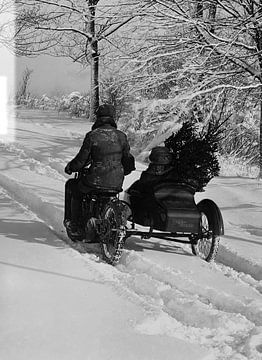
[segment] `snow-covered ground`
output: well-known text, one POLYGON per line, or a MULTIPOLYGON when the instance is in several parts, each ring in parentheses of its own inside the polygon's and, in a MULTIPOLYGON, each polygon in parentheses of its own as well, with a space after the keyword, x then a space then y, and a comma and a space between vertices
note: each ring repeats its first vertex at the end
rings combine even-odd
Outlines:
MULTIPOLYGON (((100 360, 115 359, 154 359, 257 360, 262 358, 262 232, 261 221, 262 199, 262 184, 255 179, 232 177, 219 177, 211 182, 204 193, 197 194, 197 200, 207 197, 212 199, 220 206, 225 222, 225 235, 222 239, 216 263, 208 264, 193 255, 188 247, 166 241, 153 239, 145 240, 135 237, 128 239, 119 266, 113 267, 100 261, 98 244, 88 245, 74 244, 67 239, 62 225, 64 184, 67 178, 63 171, 66 162, 73 157, 81 145, 85 133, 92 125, 82 120, 68 118, 51 112, 29 111, 19 110, 15 128, 9 130, 15 134, 16 142, 1 142, 0 175, 0 288, 0 360, 41 359, 45 360, 88 359, 100 360)), ((138 171, 128 176, 125 182, 125 187, 139 177, 143 165, 137 164, 138 171)))

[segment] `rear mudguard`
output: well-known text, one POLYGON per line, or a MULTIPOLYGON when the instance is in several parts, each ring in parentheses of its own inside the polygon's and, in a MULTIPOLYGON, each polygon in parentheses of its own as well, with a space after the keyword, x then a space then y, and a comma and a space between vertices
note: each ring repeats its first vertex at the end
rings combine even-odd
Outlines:
POLYGON ((200 212, 202 211, 206 213, 206 212, 210 215, 210 219, 213 229, 215 235, 224 235, 224 227, 223 218, 221 212, 219 208, 214 201, 213 201, 209 199, 202 199, 197 205, 197 207, 200 212))

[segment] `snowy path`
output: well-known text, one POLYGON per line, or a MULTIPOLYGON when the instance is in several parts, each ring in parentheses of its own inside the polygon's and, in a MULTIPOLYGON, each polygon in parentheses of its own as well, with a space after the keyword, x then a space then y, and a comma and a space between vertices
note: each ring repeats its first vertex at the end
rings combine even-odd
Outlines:
MULTIPOLYGON (((176 340, 169 338, 160 340, 156 335, 152 343, 152 337, 135 332, 133 328, 137 321, 144 317, 143 308, 123 297, 119 297, 107 282, 93 270, 83 258, 55 236, 48 227, 31 213, 22 208, 8 197, 6 193, 0 190, 1 217, 0 248, 0 281, 1 287, 0 304, 1 321, 0 326, 0 360, 25 360, 41 359, 45 360, 110 359, 159 359, 159 352, 166 359, 172 359, 175 352, 183 354, 186 352, 195 359, 201 359, 206 353, 196 345, 191 345, 181 340, 176 340), (123 307, 126 312, 119 312, 123 307)), ((185 360, 184 356, 178 357, 185 360)))
MULTIPOLYGON (((128 317, 133 312, 125 307, 135 307, 130 346, 135 338, 143 339, 146 334, 153 336, 150 342, 168 344, 171 356, 172 345, 178 342, 181 346, 180 356, 189 359, 204 358, 207 353, 215 359, 260 359, 262 351, 262 301, 261 263, 258 255, 261 244, 260 224, 255 212, 261 210, 261 189, 249 179, 240 187, 246 189, 241 198, 232 179, 216 179, 224 191, 218 193, 217 183, 213 182, 204 195, 209 196, 217 202, 226 216, 226 225, 230 232, 226 242, 234 237, 243 239, 242 243, 249 244, 242 249, 223 246, 218 258, 223 264, 230 265, 246 274, 234 270, 224 265, 206 263, 193 256, 186 247, 181 247, 169 242, 155 240, 143 241, 137 238, 129 239, 126 245, 126 250, 120 264, 115 269, 99 261, 97 245, 73 245, 66 237, 62 226, 63 204, 63 185, 65 180, 63 170, 66 159, 70 159, 82 142, 80 134, 87 125, 79 121, 72 126, 72 121, 59 119, 54 116, 44 123, 35 121, 36 113, 26 112, 22 120, 18 120, 16 134, 17 140, 14 144, 1 144, 0 183, 16 200, 27 206, 53 229, 59 237, 81 252, 89 250, 81 255, 74 250, 69 248, 51 232, 40 236, 52 242, 61 244, 59 251, 53 246, 50 254, 50 245, 34 242, 30 248, 14 245, 18 253, 12 252, 9 240, 3 252, 1 245, 2 262, 0 265, 10 268, 5 260, 11 256, 11 264, 16 264, 10 273, 19 268, 26 271, 23 267, 36 268, 47 258, 54 258, 51 270, 44 267, 44 271, 56 272, 54 264, 58 263, 63 274, 79 269, 79 276, 102 283, 110 293, 109 297, 116 308, 125 309, 124 314, 128 317), (245 215, 245 229, 239 228, 239 219, 244 219, 241 210, 248 209, 249 217, 245 215), (190 344, 187 354, 183 351, 183 340, 190 344), (39 260, 40 247, 41 253, 44 245, 43 258, 39 260), (250 192, 250 186, 253 194, 252 200, 248 197, 250 192), (250 206, 241 207, 243 201, 250 206), (245 262, 238 262, 242 255, 245 262), (231 203, 234 196, 237 203, 231 203), (198 353, 193 356, 190 350, 198 353), (251 254, 246 253, 251 248, 251 254), (24 259, 21 263, 21 253, 24 259)), ((134 358, 141 359, 153 359, 152 354, 156 354, 157 359, 169 358, 162 348, 134 358)), ((98 357, 90 357, 90 359, 105 359, 100 352, 98 357)), ((42 231, 43 224, 38 221, 37 230, 42 231)), ((64 297, 68 285, 60 290, 64 297)), ((135 179, 130 175, 126 182, 131 183, 135 179)), ((31 269, 36 281, 39 274, 31 269)), ((11 213, 8 221, 15 221, 11 213)), ((123 324, 116 324, 117 328, 122 329, 123 324)), ((69 310, 62 307, 61 314, 69 310)), ((97 294, 97 290, 91 289, 92 294, 97 294)), ((57 298, 52 304, 57 307, 57 298)), ((16 240, 20 244, 19 233, 16 240)), ((77 318, 83 313, 80 309, 77 318)), ((100 323, 95 331, 99 332, 100 323)), ((30 233, 24 235, 33 238, 30 233)), ((95 299, 91 300, 91 304, 95 304, 95 299)))
MULTIPOLYGON (((1 149, 10 159, 15 153, 17 164, 10 169, 8 165, 4 163, 2 169, 8 169, 8 179, 2 182, 8 182, 12 173, 14 179, 20 179, 23 185, 29 182, 29 187, 37 187, 37 183, 42 183, 41 178, 35 180, 35 172, 41 177, 48 176, 49 182, 53 181, 50 202, 54 203, 61 208, 63 194, 60 183, 65 181, 64 167, 67 160, 71 159, 82 143, 83 134, 90 129, 91 124, 75 119, 65 118, 52 112, 44 114, 39 111, 21 111, 20 116, 21 120, 17 122, 16 131, 16 143, 5 144, 1 149), (22 165, 25 170, 32 171, 31 182, 28 178, 28 173, 20 171, 22 165), (25 180, 22 173, 26 174, 25 180)), ((223 213, 226 229, 226 235, 221 242, 220 250, 217 259, 225 265, 231 266, 238 271, 242 271, 251 275, 258 280, 262 280, 262 268, 261 253, 258 245, 262 245, 262 229, 260 217, 262 210, 262 184, 253 179, 219 178, 211 182, 204 193, 196 194, 197 201, 205 197, 213 199, 219 206, 223 213)), ((136 174, 132 174, 126 178, 124 186, 125 188, 134 181, 134 177, 139 177, 139 170, 136 174)), ((45 192, 45 187, 41 186, 38 191, 42 192, 44 196, 48 196, 45 192)))

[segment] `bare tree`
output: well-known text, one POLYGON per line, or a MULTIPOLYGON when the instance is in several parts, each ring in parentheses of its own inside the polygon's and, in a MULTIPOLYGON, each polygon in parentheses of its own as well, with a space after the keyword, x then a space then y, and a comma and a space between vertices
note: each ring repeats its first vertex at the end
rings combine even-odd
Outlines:
POLYGON ((13 42, 12 43, 14 36, 14 28, 15 12, 13 4, 13 1, 9 0, 0 0, 0 46, 4 46, 12 50, 14 49, 13 42))
POLYGON ((28 56, 33 56, 42 53, 71 58, 74 62, 78 62, 85 66, 91 65, 91 92, 90 115, 93 119, 99 103, 99 43, 105 41, 109 41, 113 34, 125 25, 133 20, 140 12, 140 4, 136 1, 131 1, 132 7, 122 0, 114 1, 109 5, 105 2, 97 0, 60 0, 56 1, 50 0, 17 0, 16 2, 19 12, 17 19, 17 27, 19 31, 16 42, 17 54, 28 56))
MULTIPOLYGON (((254 89, 260 99, 260 156, 259 162, 260 172, 260 177, 262 177, 262 1, 250 0, 235 0, 233 1, 225 0, 221 1, 212 2, 211 5, 216 8, 215 16, 213 11, 213 21, 212 28, 206 25, 204 17, 200 23, 196 25, 197 29, 203 40, 203 43, 213 51, 216 56, 220 59, 220 63, 215 72, 215 75, 224 77, 223 83, 219 85, 230 87, 250 89, 254 89)), ((251 94, 254 98, 254 90, 251 94)))
POLYGON ((29 94, 28 93, 28 89, 30 81, 31 76, 34 70, 27 68, 23 71, 22 78, 17 90, 16 95, 16 102, 18 105, 24 102, 29 94))

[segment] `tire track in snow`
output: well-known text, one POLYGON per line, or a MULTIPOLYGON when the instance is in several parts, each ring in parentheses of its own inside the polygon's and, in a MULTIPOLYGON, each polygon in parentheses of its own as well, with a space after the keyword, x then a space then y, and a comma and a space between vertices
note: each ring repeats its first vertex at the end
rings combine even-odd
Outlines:
POLYGON ((228 266, 214 262, 211 266, 224 274, 224 276, 234 279, 248 286, 252 289, 255 290, 260 294, 262 294, 262 280, 257 280, 253 278, 250 274, 245 273, 241 271, 239 272, 232 268, 228 266))
MULTIPOLYGON (((262 334, 261 317, 262 303, 258 304, 252 303, 252 297, 241 302, 233 296, 221 294, 216 288, 204 288, 182 273, 176 270, 162 267, 133 251, 125 251, 120 263, 116 268, 101 262, 98 257, 82 253, 81 258, 86 264, 88 271, 93 272, 98 279, 114 288, 118 294, 143 307, 146 313, 146 319, 136 325, 136 330, 144 334, 165 335, 171 336, 202 345, 215 355, 213 359, 229 360, 233 359, 250 360, 259 360, 261 356, 262 334)), ((74 253, 74 256, 81 256, 74 253)))
POLYGON ((138 326, 138 330, 146 333, 163 334, 186 337, 190 341, 196 342, 204 345, 211 349, 215 348, 222 359, 233 359, 234 353, 243 353, 243 359, 261 359, 261 354, 259 350, 262 343, 262 301, 255 301, 252 297, 241 300, 232 295, 220 292, 214 287, 203 287, 203 285, 197 284, 183 273, 159 266, 140 255, 132 251, 125 254, 118 269, 129 276, 122 278, 125 287, 129 288, 159 308, 159 315, 149 318, 146 322, 138 326), (251 347, 255 335, 257 346, 251 347))
MULTIPOLYGON (((82 131, 70 130, 66 128, 61 129, 61 127, 59 126, 55 126, 52 124, 41 123, 38 122, 33 124, 36 125, 45 129, 49 129, 50 130, 54 129, 54 128, 60 132, 62 132, 68 137, 72 139, 76 139, 77 140, 82 141, 84 136, 82 131)), ((85 129, 85 132, 91 130, 92 123, 90 123, 89 128, 85 129)))
POLYGON ((120 264, 115 268, 100 262, 97 258, 95 264, 90 261, 90 255, 81 255, 88 267, 100 274, 100 280, 111 285, 119 294, 142 306, 147 313, 146 319, 136 326, 136 330, 145 334, 164 335, 172 336, 202 345, 211 352, 215 351, 215 359, 227 360, 228 359, 257 360, 261 358, 260 348, 262 344, 262 302, 253 301, 252 297, 242 300, 238 299, 232 295, 222 293, 214 287, 204 287, 196 283, 184 274, 173 269, 162 267, 133 251, 125 251, 120 264), (241 352, 242 356, 238 357, 241 352))
MULTIPOLYGON (((174 270, 169 268, 164 268, 140 255, 134 251, 126 253, 121 260, 123 267, 123 272, 127 271, 130 273, 143 279, 143 275, 145 274, 156 281, 163 283, 164 288, 166 287, 171 288, 175 287, 179 291, 186 291, 190 298, 197 296, 197 299, 205 304, 210 305, 215 309, 230 313, 240 313, 258 326, 262 325, 262 301, 259 308, 256 307, 251 298, 246 299, 244 303, 240 301, 237 297, 231 296, 225 293, 218 292, 215 287, 202 287, 193 280, 181 272, 174 272, 174 270)), ((209 267, 211 271, 215 270, 211 267, 209 267)), ((154 297, 155 293, 153 290, 152 294, 154 297)), ((260 294, 258 291, 257 293, 258 297, 260 294)), ((120 265, 119 269, 122 269, 120 265)))
POLYGON ((262 265, 260 264, 256 264, 250 260, 233 251, 233 250, 228 248, 220 243, 218 253, 216 259, 216 261, 226 266, 228 266, 234 269, 239 272, 243 272, 250 275, 255 279, 258 280, 262 280, 262 265))
POLYGON ((64 170, 64 164, 62 165, 63 161, 60 159, 56 159, 49 157, 42 156, 39 152, 33 150, 29 150, 20 145, 12 143, 1 143, 0 146, 3 150, 15 155, 21 162, 21 164, 28 166, 28 168, 38 174, 42 175, 46 175, 51 177, 54 179, 65 181, 64 170))

